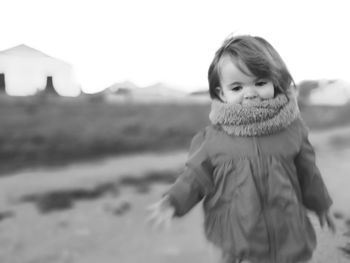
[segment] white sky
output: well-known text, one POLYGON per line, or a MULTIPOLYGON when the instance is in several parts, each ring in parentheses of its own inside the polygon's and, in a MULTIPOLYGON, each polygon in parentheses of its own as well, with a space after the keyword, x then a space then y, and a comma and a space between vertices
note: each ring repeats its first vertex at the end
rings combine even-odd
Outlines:
MULTIPOLYGON (((209 1, 199 0, 33 0, 0 0, 1 16, 0 51, 23 43, 49 55, 63 60, 73 65, 76 71, 77 78, 85 92, 97 92, 115 83, 129 80, 140 86, 147 86, 160 81, 190 91, 207 87, 207 70, 215 52, 230 33, 259 35, 265 38, 277 49, 289 68, 296 82, 306 79, 336 79, 350 80, 349 70, 350 52, 350 17, 346 1, 334 0, 330 1, 296 0, 287 1, 259 0, 215 0, 209 1)), ((71 91, 59 91, 68 95, 71 91)))

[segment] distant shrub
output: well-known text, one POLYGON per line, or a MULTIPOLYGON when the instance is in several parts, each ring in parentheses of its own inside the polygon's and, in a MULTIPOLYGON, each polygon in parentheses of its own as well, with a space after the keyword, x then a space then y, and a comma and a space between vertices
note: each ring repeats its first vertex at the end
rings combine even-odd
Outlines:
MULTIPOLYGON (((187 149, 194 134, 209 124, 208 116, 210 109, 210 104, 107 104, 103 102, 96 103, 88 99, 74 98, 56 98, 49 97, 44 101, 40 100, 34 96, 25 98, 0 97, 0 174, 5 174, 20 168, 47 165, 60 165, 81 160, 101 158, 106 156, 148 151, 168 151, 176 149, 187 149)), ((321 106, 307 106, 302 109, 302 115, 311 129, 323 129, 336 126, 350 124, 350 104, 341 107, 321 106)))
POLYGON ((0 132, 0 173, 23 167, 41 165, 59 165, 79 160, 85 160, 91 158, 98 158, 109 155, 121 154, 144 151, 160 151, 187 148, 193 135, 208 124, 209 105, 155 104, 108 104, 101 102, 97 103, 88 99, 59 98, 55 99, 50 97, 44 102, 35 97, 19 98, 8 97, 10 99, 0 101, 0 121, 2 128, 0 132), (28 107, 34 110, 28 111, 28 107))
POLYGON ((298 101, 300 106, 302 107, 308 104, 312 90, 313 90, 319 87, 319 82, 314 80, 306 80, 301 82, 297 85, 298 93, 298 101))
POLYGON ((350 125, 350 104, 345 104, 347 105, 339 106, 310 105, 306 105, 301 109, 301 114, 303 118, 310 128, 315 130, 331 128, 341 126, 350 125))

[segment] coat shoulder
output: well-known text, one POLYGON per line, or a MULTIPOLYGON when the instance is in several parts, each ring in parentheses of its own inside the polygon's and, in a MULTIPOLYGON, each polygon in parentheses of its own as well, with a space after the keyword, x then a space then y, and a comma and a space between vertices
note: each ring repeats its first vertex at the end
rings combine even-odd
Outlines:
POLYGON ((293 128, 303 137, 307 136, 309 132, 309 128, 306 123, 302 118, 300 115, 290 126, 292 126, 289 128, 293 128))

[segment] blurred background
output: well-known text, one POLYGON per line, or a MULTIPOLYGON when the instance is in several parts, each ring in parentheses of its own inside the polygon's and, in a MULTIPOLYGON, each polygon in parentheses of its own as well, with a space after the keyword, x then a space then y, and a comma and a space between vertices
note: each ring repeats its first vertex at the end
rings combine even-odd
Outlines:
POLYGON ((348 162, 350 155, 350 77, 347 63, 350 59, 348 27, 350 21, 344 1, 145 1, 81 1, 1 0, 0 88, 0 262, 109 262, 215 262, 215 253, 207 247, 201 228, 201 211, 197 208, 181 221, 176 221, 170 230, 157 232, 144 222, 147 217, 144 207, 157 200, 182 171, 190 141, 195 133, 209 124, 210 97, 208 93, 207 70, 216 50, 225 38, 232 33, 258 35, 267 39, 281 54, 296 82, 301 113, 310 129, 310 138, 315 147, 318 163, 335 202, 332 213, 340 230, 337 235, 331 236, 316 227, 320 242, 314 262, 346 262, 350 249, 348 237, 350 224, 348 162))
MULTIPOLYGON (((22 97, 9 96, 3 91, 0 97, 0 121, 1 125, 0 136, 0 156, 1 160, 0 169, 2 175, 24 168, 29 168, 45 166, 58 166, 79 161, 88 161, 105 157, 144 152, 157 152, 186 149, 195 133, 209 124, 210 97, 207 90, 186 94, 169 91, 168 87, 160 84, 142 89, 136 88, 130 89, 126 82, 116 89, 107 89, 102 92, 94 94, 82 94, 77 97, 63 97, 57 94, 52 86, 48 84, 48 88, 34 95, 22 97)), ((329 93, 341 92, 341 100, 348 99, 347 94, 343 93, 347 88, 350 92, 350 85, 341 81, 334 80, 324 81, 303 81, 298 84, 301 113, 311 130, 324 130, 350 125, 350 104, 333 105, 313 103, 320 92, 329 93)), ((344 138, 334 141, 343 147, 349 146, 350 141, 344 138)))

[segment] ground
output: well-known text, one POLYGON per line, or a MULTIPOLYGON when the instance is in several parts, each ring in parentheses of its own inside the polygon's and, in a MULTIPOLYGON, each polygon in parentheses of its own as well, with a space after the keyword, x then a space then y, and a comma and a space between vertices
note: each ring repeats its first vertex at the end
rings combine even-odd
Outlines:
MULTIPOLYGON (((217 252, 204 239, 202 229, 202 213, 200 204, 183 218, 174 220, 170 228, 162 230, 153 229, 147 222, 147 215, 146 207, 157 200, 169 185, 169 181, 160 177, 164 172, 168 178, 181 169, 186 158, 186 152, 172 152, 170 153, 134 155, 87 163, 81 163, 56 169, 40 169, 24 171, 14 175, 0 178, 0 263, 104 263, 121 262, 125 263, 140 262, 162 263, 201 262, 205 263, 216 262, 217 252)), ((311 140, 314 144, 317 152, 317 161, 334 200, 332 211, 337 227, 336 235, 320 228, 316 219, 311 217, 318 236, 318 246, 312 262, 350 262, 344 251, 349 248, 350 194, 348 190, 350 179, 346 174, 350 169, 349 159, 350 153, 344 135, 349 133, 349 127, 328 132, 311 133, 311 140), (333 146, 338 143, 343 147, 333 146)))

